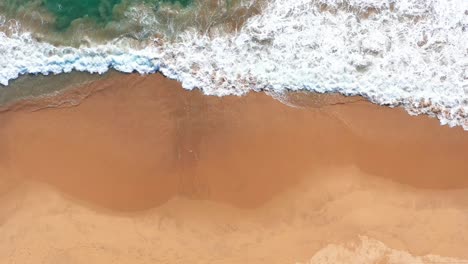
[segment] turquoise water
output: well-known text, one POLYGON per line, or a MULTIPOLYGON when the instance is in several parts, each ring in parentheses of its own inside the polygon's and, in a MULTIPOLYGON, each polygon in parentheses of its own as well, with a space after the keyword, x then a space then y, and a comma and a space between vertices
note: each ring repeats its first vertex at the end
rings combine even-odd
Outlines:
POLYGON ((38 12, 47 15, 52 15, 54 27, 58 30, 67 30, 75 20, 82 18, 93 21, 99 24, 105 24, 111 21, 118 21, 129 6, 142 3, 149 6, 157 12, 161 4, 170 4, 178 8, 184 8, 193 4, 193 0, 8 0, 0 2, 0 11, 2 9, 14 17, 20 14, 30 14, 34 12, 38 12))
MULTIPOLYGON (((0 0, 0 21, 18 21, 24 31, 32 32, 37 39, 56 45, 74 46, 87 45, 91 42, 96 43, 101 43, 118 38, 122 38, 145 41, 155 36, 162 37, 171 41, 179 37, 179 33, 184 32, 188 29, 195 30, 204 34, 211 34, 211 32, 225 32, 236 31, 248 17, 257 14, 259 5, 253 4, 246 8, 244 0, 0 0)), ((252 0, 256 3, 260 3, 265 0, 252 0)))
POLYGON ((80 1, 72 0, 43 0, 43 4, 49 11, 55 15, 55 26, 59 29, 64 29, 68 27, 71 23, 73 21, 78 18, 87 17, 92 18, 99 22, 104 22, 108 21, 112 19, 114 5, 120 4, 121 0, 78 0, 80 1))
MULTIPOLYGON (((43 5, 56 17, 55 24, 58 29, 65 29, 76 19, 85 17, 93 19, 98 22, 106 22, 111 21, 114 17, 114 13, 118 13, 118 11, 114 12, 114 9, 118 4, 127 5, 133 2, 139 2, 137 1, 125 1, 123 4, 121 0, 78 0, 80 1, 72 0, 43 0, 43 5)), ((162 1, 176 5, 178 4, 184 7, 189 6, 194 0, 144 0, 145 3, 152 6, 157 9, 162 1)), ((121 10, 125 8, 120 8, 121 10)))

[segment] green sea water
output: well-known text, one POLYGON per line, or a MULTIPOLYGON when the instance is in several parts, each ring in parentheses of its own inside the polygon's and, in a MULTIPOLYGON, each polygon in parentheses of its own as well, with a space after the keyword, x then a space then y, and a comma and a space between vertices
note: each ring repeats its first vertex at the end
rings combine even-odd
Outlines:
POLYGON ((55 15, 55 26, 59 29, 65 29, 76 19, 84 17, 88 17, 94 19, 99 22, 105 22, 111 20, 114 6, 120 3, 121 0, 55 0, 43 0, 43 4, 49 11, 55 15))
POLYGON ((153 37, 163 38, 170 41, 176 39, 183 32, 189 29, 198 31, 202 34, 215 34, 237 30, 247 18, 258 13, 260 3, 267 0, 0 0, 0 20, 13 21, 19 22, 23 31, 30 32, 37 40, 46 42, 56 45, 63 45, 76 47, 93 43, 104 43, 110 40, 119 39, 134 40, 142 44, 153 37), (245 7, 245 1, 256 3, 245 7))
POLYGON ((54 17, 54 26, 59 30, 65 30, 71 25, 74 20, 81 18, 89 19, 102 24, 114 20, 119 19, 122 12, 130 5, 138 3, 143 3, 150 6, 154 9, 157 10, 161 4, 171 4, 180 7, 187 7, 193 4, 193 0, 5 0, 4 4, 0 3, 0 7, 3 6, 10 13, 14 13, 18 11, 25 11, 30 10, 30 12, 39 11, 46 11, 54 17))

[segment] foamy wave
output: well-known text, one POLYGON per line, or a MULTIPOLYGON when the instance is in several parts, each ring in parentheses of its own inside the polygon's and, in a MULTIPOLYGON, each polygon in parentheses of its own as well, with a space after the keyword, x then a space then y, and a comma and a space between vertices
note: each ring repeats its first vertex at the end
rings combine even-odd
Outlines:
POLYGON ((434 255, 419 256, 415 256, 409 253, 409 252, 397 250, 390 248, 380 241, 363 236, 358 243, 352 243, 345 245, 341 245, 331 244, 317 252, 307 264, 375 264, 379 263, 394 264, 401 264, 406 263, 411 264, 454 263, 468 263, 468 260, 464 260, 434 255))
POLYGON ((111 68, 126 72, 150 73, 160 71, 167 76, 179 80, 186 89, 200 88, 207 94, 217 95, 242 94, 252 90, 265 90, 277 93, 293 90, 307 90, 320 93, 337 92, 347 95, 362 95, 376 103, 393 106, 403 105, 411 114, 427 114, 438 117, 442 124, 459 125, 468 130, 468 2, 464 0, 303 0, 272 0, 260 15, 250 18, 239 32, 211 37, 188 31, 182 34, 177 42, 167 43, 162 47, 147 47, 143 49, 132 49, 116 43, 89 48, 58 48, 48 44, 35 41, 26 33, 14 36, 0 35, 0 51, 3 57, 0 63, 0 83, 5 84, 22 74, 33 73, 57 73, 75 70, 101 73, 111 68))
POLYGON ((15 79, 24 74, 52 74, 66 73, 75 70, 101 74, 112 68, 122 72, 130 73, 135 71, 141 73, 152 73, 158 71, 160 62, 157 56, 158 52, 154 49, 150 48, 139 50, 128 48, 117 47, 110 44, 88 48, 56 47, 50 44, 37 42, 27 33, 19 35, 15 37, 9 37, 0 31, 0 84, 7 86, 10 80, 15 79))
POLYGON ((221 95, 232 93, 239 94, 252 89, 281 91, 305 89, 316 92, 337 92, 347 95, 362 95, 376 103, 395 106, 402 105, 411 113, 417 114, 424 113, 437 116, 443 124, 461 125, 468 130, 468 14, 468 2, 464 0, 440 1, 411 0, 389 1, 348 1, 350 7, 340 8, 343 1, 319 1, 328 3, 330 8, 337 6, 333 12, 323 11, 317 1, 303 0, 277 0, 272 2, 262 15, 251 18, 236 37, 223 37, 212 39, 188 33, 183 42, 171 48, 171 59, 165 59, 188 88, 198 84, 206 93, 221 95), (363 12, 372 7, 378 12, 365 20, 357 10, 363 12))

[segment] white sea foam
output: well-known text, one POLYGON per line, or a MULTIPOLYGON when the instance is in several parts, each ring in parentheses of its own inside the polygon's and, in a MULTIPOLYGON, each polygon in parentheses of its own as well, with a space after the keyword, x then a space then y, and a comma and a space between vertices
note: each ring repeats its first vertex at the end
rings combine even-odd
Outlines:
POLYGON ((0 32, 0 84, 4 85, 8 85, 9 81, 16 78, 24 74, 42 74, 47 75, 51 73, 56 74, 70 72, 73 70, 101 74, 112 68, 122 72, 130 73, 135 71, 141 73, 152 73, 158 71, 160 62, 157 56, 158 52, 154 48, 149 48, 138 50, 130 48, 117 47, 111 44, 101 45, 89 48, 57 47, 47 43, 40 43, 34 40, 29 33, 25 33, 12 37, 0 32))
POLYGON ((159 71, 169 77, 177 79, 188 89, 198 88, 211 95, 243 94, 252 90, 267 90, 277 94, 289 90, 309 90, 315 92, 337 92, 347 95, 362 95, 376 103, 393 106, 403 105, 411 114, 427 114, 438 117, 442 123, 452 126, 461 125, 468 131, 468 0, 271 0, 261 14, 249 19, 238 33, 207 37, 194 31, 183 32, 178 41, 167 43, 162 47, 147 47, 143 49, 133 49, 115 43, 87 48, 58 48, 49 44, 36 42, 27 34, 0 35, 0 83, 5 84, 22 74, 31 73, 57 73, 75 70, 101 73, 111 68, 126 72, 149 73, 159 71), (366 18, 362 15, 368 10, 374 11, 366 18))
POLYGON ((452 264, 456 263, 460 264, 464 263, 468 263, 468 260, 464 260, 447 257, 444 257, 436 255, 416 256, 404 251, 392 249, 380 241, 363 236, 362 236, 357 243, 350 243, 346 245, 331 244, 318 251, 307 264, 376 264, 380 263, 393 264, 401 264, 405 263, 412 264, 426 264, 441 263, 452 264))

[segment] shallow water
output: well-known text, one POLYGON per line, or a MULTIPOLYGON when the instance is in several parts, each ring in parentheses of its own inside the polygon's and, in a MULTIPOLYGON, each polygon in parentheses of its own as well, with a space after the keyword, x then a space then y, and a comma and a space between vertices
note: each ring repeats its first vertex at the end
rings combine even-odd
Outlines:
POLYGON ((96 80, 107 78, 111 75, 115 74, 115 72, 111 72, 105 75, 91 74, 84 72, 72 72, 67 74, 53 75, 44 76, 42 75, 30 75, 22 76, 14 81, 7 87, 0 85, 0 107, 14 102, 19 100, 35 98, 48 95, 71 88, 89 83, 96 80))

